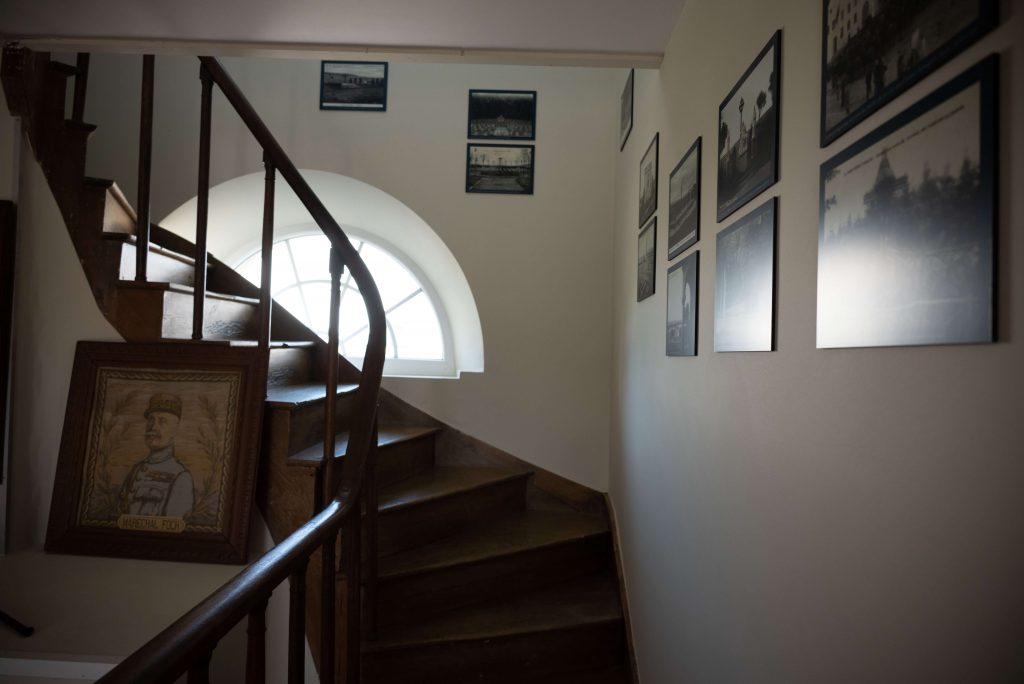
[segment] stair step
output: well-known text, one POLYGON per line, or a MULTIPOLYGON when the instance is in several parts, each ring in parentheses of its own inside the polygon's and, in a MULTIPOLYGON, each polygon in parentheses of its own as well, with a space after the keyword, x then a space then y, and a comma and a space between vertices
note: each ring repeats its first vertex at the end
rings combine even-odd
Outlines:
POLYGON ((62 76, 69 77, 75 76, 78 74, 78 70, 76 66, 57 61, 49 61, 48 66, 49 70, 52 72, 62 76))
MULTIPOLYGON (((379 426, 377 448, 383 449, 436 434, 440 428, 430 427, 379 426)), ((287 465, 312 468, 319 468, 322 462, 323 452, 322 445, 315 445, 290 456, 287 460, 287 465)), ((337 435, 335 442, 334 453, 336 459, 342 459, 347 449, 350 433, 346 431, 337 435)))
POLYGON ((90 177, 84 177, 84 186, 87 191, 102 193, 104 205, 102 230, 105 235, 118 234, 133 235, 136 229, 137 215, 134 209, 115 182, 109 179, 90 177))
POLYGON ((488 468, 437 467, 380 488, 378 497, 379 553, 383 556, 434 542, 467 529, 485 525, 498 518, 524 509, 526 482, 533 472, 526 470, 519 471, 488 468))
POLYGON ((417 623, 381 630, 378 639, 364 644, 364 683, 399 682, 534 681, 547 676, 553 681, 586 682, 576 676, 583 672, 619 667, 625 659, 625 634, 623 616, 615 579, 608 573, 602 573, 503 600, 428 616, 417 623))
MULTIPOLYGON (((150 341, 190 339, 192 332, 194 289, 190 286, 174 283, 118 281, 116 312, 118 327, 129 341, 146 342, 150 341)), ((254 339, 258 322, 258 299, 213 292, 208 292, 204 302, 204 338, 212 340, 223 339, 254 339)))
POLYGON ((536 589, 573 578, 598 572, 611 567, 612 547, 608 524, 603 516, 567 511, 528 510, 495 521, 484 528, 471 529, 430 544, 381 558, 379 568, 378 620, 381 625, 409 622, 439 612, 536 589))
POLYGON ((97 125, 89 123, 78 121, 71 119, 65 119, 65 125, 67 128, 88 133, 92 133, 97 129, 97 125))
MULTIPOLYGON (((268 388, 266 402, 270 407, 289 410, 303 408, 316 403, 322 402, 326 396, 326 385, 322 382, 307 382, 298 384, 290 384, 268 388)), ((347 383, 339 383, 337 389, 338 397, 353 393, 358 389, 358 385, 347 383)))
MULTIPOLYGON (((191 257, 178 253, 150 242, 148 251, 147 276, 149 282, 170 283, 192 287, 194 283, 195 267, 195 260, 191 257)), ((111 259, 115 261, 119 281, 134 281, 136 275, 137 241, 136 236, 118 232, 104 234, 105 243, 112 254, 111 259)))

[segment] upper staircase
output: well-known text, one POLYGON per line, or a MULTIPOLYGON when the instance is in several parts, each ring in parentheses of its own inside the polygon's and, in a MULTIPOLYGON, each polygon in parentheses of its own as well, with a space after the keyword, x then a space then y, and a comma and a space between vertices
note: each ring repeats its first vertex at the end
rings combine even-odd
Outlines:
MULTIPOLYGON (((609 511, 602 495, 543 471, 447 426, 382 390, 376 394, 376 414, 367 425, 356 408, 364 376, 282 307, 270 306, 263 430, 256 500, 278 547, 238 577, 239 588, 270 580, 258 566, 288 561, 292 583, 292 634, 305 632, 323 681, 365 682, 623 683, 635 681, 609 511), (335 572, 333 535, 314 555, 310 536, 338 523, 350 508, 357 519, 341 531, 342 572, 335 572), (368 429, 372 429, 364 481, 353 444, 368 429), (336 476, 355 471, 356 481, 336 476), (308 563, 297 554, 308 547, 308 563), (343 498, 355 491, 355 504, 343 498)), ((138 214, 113 181, 86 177, 87 140, 95 127, 83 122, 85 67, 53 63, 48 55, 9 45, 4 49, 3 84, 10 112, 20 118, 59 207, 100 310, 128 342, 185 341, 195 337, 197 291, 202 297, 202 336, 195 344, 230 344, 261 353, 262 292, 202 248, 153 224, 140 238, 138 214), (83 85, 71 118, 65 114, 69 78, 83 85), (146 280, 136 280, 140 241, 147 254, 146 280)), ((198 666, 170 653, 174 629, 200 631, 190 616, 206 606, 214 616, 216 594, 102 681, 132 681, 131 672, 148 672, 158 681, 174 681, 185 665, 190 673, 198 666), (169 663, 159 671, 152 660, 169 663)), ((246 681, 263 681, 259 645, 255 657, 250 650, 246 681)), ((288 681, 299 681, 301 666, 292 665, 288 681)))

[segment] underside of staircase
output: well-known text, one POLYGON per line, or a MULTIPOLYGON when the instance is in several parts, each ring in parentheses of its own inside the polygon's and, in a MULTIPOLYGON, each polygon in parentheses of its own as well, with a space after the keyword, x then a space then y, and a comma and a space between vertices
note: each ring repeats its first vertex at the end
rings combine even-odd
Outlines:
MULTIPOLYGON (((375 561, 377 570, 376 596, 362 641, 362 682, 505 682, 622 683, 635 681, 612 526, 604 496, 531 465, 460 432, 382 390, 378 413, 379 429, 372 474, 377 484, 378 543, 375 561)), ((5 48, 2 80, 10 112, 20 118, 63 216, 99 308, 127 342, 188 341, 192 331, 194 244, 157 226, 152 225, 147 282, 135 282, 136 212, 114 182, 86 177, 86 146, 94 126, 66 119, 66 92, 76 67, 52 62, 48 54, 5 48)), ((276 543, 286 538, 314 515, 315 493, 321 489, 327 348, 321 339, 281 307, 274 307, 256 501, 276 543)), ((210 256, 203 344, 255 347, 259 289, 210 256)), ((343 461, 348 438, 349 402, 360 372, 342 359, 337 393, 335 459, 343 461)), ((307 573, 306 630, 315 660, 319 663, 320 587, 318 563, 310 563, 307 573)), ((340 671, 344 642, 338 638, 340 671)))

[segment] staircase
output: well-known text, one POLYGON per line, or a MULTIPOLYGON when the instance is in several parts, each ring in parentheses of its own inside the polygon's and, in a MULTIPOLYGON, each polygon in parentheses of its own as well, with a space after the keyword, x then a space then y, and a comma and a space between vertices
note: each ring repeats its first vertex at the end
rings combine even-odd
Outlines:
MULTIPOLYGON (((381 391, 361 515, 363 546, 342 543, 342 552, 362 557, 362 577, 350 587, 346 573, 337 573, 335 590, 321 580, 320 564, 311 561, 305 575, 304 629, 324 681, 347 676, 349 684, 495 682, 625 683, 635 681, 608 509, 603 497, 469 437, 381 391), (332 640, 329 615, 349 615, 353 596, 362 596, 362 625, 354 637, 340 629, 332 640), (348 664, 355 658, 362 665, 356 681, 348 664), (325 645, 333 642, 339 657, 324 657, 325 645)), ((65 119, 65 95, 70 77, 85 84, 83 68, 51 62, 48 55, 8 46, 4 52, 3 81, 9 109, 20 117, 58 204, 100 309, 129 343, 191 339, 197 290, 203 295, 202 344, 257 348, 260 326, 260 290, 210 255, 205 257, 207 282, 196 288, 196 264, 205 250, 153 224, 148 239, 139 237, 137 213, 112 181, 85 177, 86 143, 94 127, 79 121, 82 105, 76 103, 77 118, 65 119), (147 281, 135 281, 140 241, 148 255, 147 281)), ((327 471, 345 469, 360 373, 343 359, 338 360, 336 394, 326 391, 332 358, 329 346, 279 306, 271 313, 264 423, 256 499, 276 543, 286 542, 324 508, 327 471), (332 461, 325 460, 324 431, 335 432, 332 461)))

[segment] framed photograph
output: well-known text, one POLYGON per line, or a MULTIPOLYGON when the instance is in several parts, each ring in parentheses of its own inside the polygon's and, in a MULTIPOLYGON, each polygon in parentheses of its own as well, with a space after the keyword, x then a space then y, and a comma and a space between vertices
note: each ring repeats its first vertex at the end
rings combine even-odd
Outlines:
POLYGON ((699 240, 700 220, 700 199, 701 139, 699 136, 671 173, 669 181, 669 219, 668 242, 668 260, 673 259, 699 240))
POLYGON ((781 31, 776 31, 719 107, 717 221, 723 220, 778 180, 779 116, 781 31))
POLYGON ((534 182, 534 145, 506 145, 475 143, 469 143, 467 149, 466 193, 532 194, 534 182))
POLYGON ((638 238, 637 303, 654 294, 655 290, 656 235, 656 217, 652 217, 650 221, 640 232, 638 238))
POLYGON ((864 347, 992 342, 995 338, 995 251, 997 167, 997 56, 993 54, 822 165, 821 170, 817 311, 817 347, 864 347))
POLYGON ((716 352, 770 351, 774 349, 775 260, 777 199, 773 197, 718 234, 716 244, 715 303, 714 343, 716 352))
POLYGON ((474 89, 469 91, 468 120, 468 132, 467 137, 512 140, 535 140, 537 91, 511 91, 474 89))
POLYGON ((913 2, 833 0, 823 0, 821 115, 821 146, 824 147, 995 27, 997 23, 997 0, 917 0, 913 2))
POLYGON ((699 263, 699 249, 695 251, 667 270, 666 356, 697 356, 699 263))
POLYGON ((657 132, 640 162, 639 203, 639 226, 644 226, 646 221, 656 212, 658 196, 658 155, 659 135, 657 132))
POLYGON ((624 88, 620 97, 620 151, 624 148, 633 126, 634 79, 634 70, 631 69, 627 78, 624 88))
POLYGON ((342 110, 387 111, 388 62, 326 61, 322 61, 321 68, 320 110, 342 110))
POLYGON ((77 348, 56 475, 45 549, 55 552, 201 562, 247 563, 248 537, 258 455, 262 407, 259 356, 254 348, 169 343, 137 344, 80 342, 77 348))

